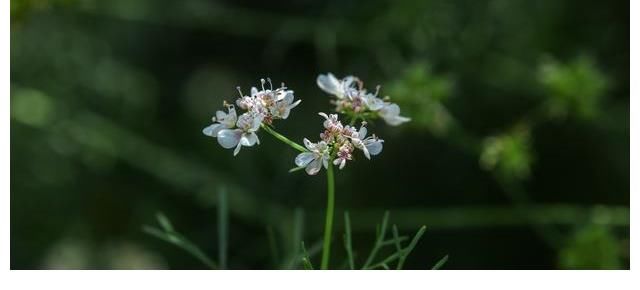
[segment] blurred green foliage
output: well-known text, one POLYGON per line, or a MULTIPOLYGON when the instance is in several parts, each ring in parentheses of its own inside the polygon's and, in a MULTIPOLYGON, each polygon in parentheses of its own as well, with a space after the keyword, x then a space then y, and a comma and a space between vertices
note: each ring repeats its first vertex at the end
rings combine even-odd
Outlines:
MULTIPOLYGON (((409 269, 427 269, 448 254, 444 269, 538 269, 591 268, 624 269, 629 267, 629 18, 627 1, 576 1, 441 0, 413 1, 214 1, 96 0, 11 1, 11 268, 151 268, 198 269, 207 267, 182 250, 141 232, 141 226, 155 224, 155 212, 164 211, 176 228, 205 254, 233 269, 303 268, 297 261, 304 239, 310 261, 315 261, 321 233, 324 203, 324 179, 289 172, 296 154, 262 133, 259 147, 252 147, 235 157, 200 132, 224 100, 233 101, 238 85, 246 89, 264 76, 287 84, 303 102, 277 130, 298 141, 314 135, 320 123, 316 112, 331 110, 327 97, 315 85, 316 74, 357 75, 371 87, 381 84, 381 94, 398 103, 412 122, 397 128, 370 124, 385 141, 385 152, 370 162, 355 162, 337 175, 337 212, 350 211, 354 259, 359 262, 369 253, 379 217, 388 208, 399 231, 409 232, 426 225, 428 229, 403 266, 409 269), (228 223, 220 223, 220 185, 227 189, 228 223)), ((337 223, 336 232, 344 230, 345 224, 337 223)))
POLYGON ((560 267, 568 269, 616 269, 621 267, 622 263, 619 251, 620 245, 614 234, 607 227, 600 225, 588 225, 576 232, 565 248, 561 250, 559 259, 560 267))
POLYGON ((486 138, 483 145, 483 150, 480 157, 480 162, 482 167, 487 170, 497 170, 503 176, 507 178, 525 178, 529 176, 530 172, 531 159, 529 133, 526 128, 518 128, 512 132, 500 136, 490 137, 486 138))
POLYGON ((540 66, 540 81, 550 96, 548 107, 549 113, 553 116, 563 117, 570 113, 575 113, 578 117, 585 118, 593 118, 598 112, 601 105, 601 100, 608 84, 606 78, 595 66, 592 60, 586 57, 580 57, 567 64, 560 64, 555 61, 548 60, 540 66))
POLYGON ((416 63, 405 70, 402 75, 389 85, 388 94, 393 97, 393 101, 397 101, 402 107, 407 114, 413 117, 411 125, 427 128, 435 134, 441 135, 449 128, 451 121, 451 117, 443 104, 451 95, 453 84, 451 80, 445 77, 434 75, 431 71, 428 64, 422 63, 416 63))

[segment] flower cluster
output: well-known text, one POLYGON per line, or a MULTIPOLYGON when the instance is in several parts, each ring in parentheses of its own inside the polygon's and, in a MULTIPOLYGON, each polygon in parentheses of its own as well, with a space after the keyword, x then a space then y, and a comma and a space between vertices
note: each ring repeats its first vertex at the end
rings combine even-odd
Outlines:
POLYGON ((320 135, 321 141, 314 143, 305 138, 304 144, 308 151, 299 154, 295 159, 295 164, 300 168, 304 167, 306 171, 309 175, 316 175, 324 165, 326 170, 330 161, 341 169, 346 165, 346 161, 353 159, 353 151, 356 148, 362 151, 367 159, 372 155, 378 155, 382 150, 384 141, 374 135, 367 137, 366 123, 364 121, 358 131, 354 126, 346 125, 345 127, 338 119, 338 115, 334 114, 328 115, 324 113, 318 113, 325 118, 323 125, 325 129, 320 135))
POLYGON ((354 118, 370 119, 380 117, 388 124, 394 126, 410 121, 407 117, 400 116, 400 109, 397 104, 389 102, 389 97, 379 98, 378 95, 380 87, 379 85, 374 93, 367 92, 361 80, 353 76, 348 76, 339 81, 333 74, 328 73, 325 75, 320 74, 317 78, 317 84, 319 88, 335 97, 336 112, 349 115, 354 118))
POLYGON ((260 128, 263 123, 269 125, 276 119, 287 119, 291 110, 299 104, 301 100, 294 101, 294 92, 287 89, 282 83, 281 87, 274 90, 270 80, 261 79, 261 86, 262 90, 252 87, 250 96, 244 95, 238 86, 240 96, 236 101, 236 105, 245 112, 238 116, 234 105, 229 104, 225 102, 224 105, 228 112, 218 111, 212 119, 213 123, 202 130, 203 134, 212 137, 217 138, 218 142, 223 148, 230 149, 235 147, 234 152, 234 156, 238 154, 242 146, 250 147, 259 143, 259 139, 256 133, 260 128), (265 88, 265 83, 269 83, 269 89, 265 88))

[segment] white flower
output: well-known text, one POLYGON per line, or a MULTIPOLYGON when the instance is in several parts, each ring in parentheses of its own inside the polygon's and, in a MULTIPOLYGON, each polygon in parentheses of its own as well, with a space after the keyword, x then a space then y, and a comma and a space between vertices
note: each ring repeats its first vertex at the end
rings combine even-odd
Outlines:
POLYGON ((299 154, 295 159, 295 164, 299 167, 305 167, 306 165, 305 171, 310 175, 314 175, 318 173, 323 165, 327 170, 328 166, 329 155, 327 143, 323 141, 316 143, 310 142, 307 138, 303 139, 305 147, 311 152, 304 152, 299 154))
POLYGON ((357 138, 353 138, 351 139, 354 146, 355 147, 363 151, 368 160, 370 159, 370 155, 377 155, 382 151, 383 147, 382 142, 383 144, 384 140, 378 138, 374 135, 366 138, 367 130, 363 124, 359 130, 357 138))
POLYGON ((263 119, 263 116, 259 114, 255 114, 248 112, 241 115, 236 123, 237 129, 226 129, 220 130, 217 134, 217 138, 219 143, 223 148, 228 149, 235 147, 234 152, 234 156, 238 154, 242 146, 250 147, 259 143, 258 135, 254 133, 259 129, 263 119))
POLYGON ((333 74, 329 73, 325 75, 319 74, 317 78, 317 83, 320 88, 326 92, 336 97, 335 103, 337 112, 351 115, 362 118, 366 118, 369 112, 377 113, 387 124, 394 126, 410 121, 408 117, 400 116, 400 109, 398 105, 387 101, 388 96, 383 99, 378 97, 380 86, 377 87, 375 92, 369 94, 363 87, 363 83, 356 77, 352 76, 348 76, 339 81, 333 74))
POLYGON ((338 115, 334 114, 328 115, 322 112, 318 114, 325 118, 323 125, 325 129, 320 135, 321 141, 317 144, 311 142, 305 138, 304 142, 309 152, 300 153, 295 160, 296 165, 300 168, 305 167, 308 174, 313 175, 317 173, 324 164, 324 167, 336 165, 339 169, 343 169, 348 161, 353 159, 353 151, 357 148, 363 151, 366 158, 371 159, 371 155, 381 154, 383 141, 375 136, 367 137, 366 121, 364 122, 359 130, 349 125, 343 126, 338 119, 338 115), (328 165, 328 161, 333 157, 332 165, 328 165))
POLYGON ((202 130, 203 134, 212 137, 217 137, 218 132, 224 129, 229 129, 235 127, 237 119, 237 115, 234 106, 228 106, 229 114, 222 111, 217 111, 215 116, 212 118, 213 124, 207 127, 202 130))
POLYGON ((275 119, 287 119, 291 110, 301 102, 300 100, 294 102, 294 90, 287 90, 283 83, 281 87, 274 90, 270 79, 265 80, 261 78, 261 90, 255 87, 250 88, 251 96, 244 96, 238 87, 241 96, 236 102, 239 107, 252 112, 256 114, 260 114, 264 116, 263 120, 266 124, 270 124, 275 119), (269 83, 269 89, 265 88, 265 83, 269 83))
POLYGON ((294 108, 299 104, 300 104, 301 100, 296 100, 298 101, 293 102, 294 98, 293 91, 289 90, 280 92, 276 95, 276 103, 270 108, 270 112, 274 118, 287 119, 290 113, 290 110, 294 108))
POLYGON ((250 91, 250 96, 244 95, 239 87, 237 87, 239 97, 235 102, 237 107, 245 111, 242 115, 238 116, 234 107, 225 103, 228 108, 229 112, 217 111, 216 116, 212 118, 213 124, 207 127, 202 130, 203 134, 208 136, 217 138, 220 145, 225 148, 229 149, 234 148, 234 156, 238 154, 242 146, 249 147, 260 143, 256 133, 262 124, 271 125, 274 119, 287 119, 292 109, 301 103, 300 99, 294 102, 294 94, 293 90, 288 90, 283 83, 280 88, 274 89, 270 79, 261 79, 261 90, 253 86, 250 91), (269 84, 268 88, 265 88, 265 83, 269 84))
POLYGON ((397 126, 403 123, 410 121, 411 119, 406 117, 400 116, 400 109, 398 105, 393 103, 386 103, 378 112, 379 116, 383 118, 386 123, 393 126, 397 126))

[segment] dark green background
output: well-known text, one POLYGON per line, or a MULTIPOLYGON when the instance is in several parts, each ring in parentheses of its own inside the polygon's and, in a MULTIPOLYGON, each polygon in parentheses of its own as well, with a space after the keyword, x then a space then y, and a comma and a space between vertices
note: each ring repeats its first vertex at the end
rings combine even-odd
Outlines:
POLYGON ((375 123, 368 129, 385 139, 383 153, 369 161, 361 156, 337 174, 337 221, 333 257, 334 268, 342 265, 342 211, 351 211, 357 260, 362 260, 374 240, 375 226, 387 208, 401 232, 411 236, 422 224, 429 228, 407 262, 408 269, 427 269, 448 253, 447 269, 629 269, 629 3, 624 1, 263 1, 127 1, 27 1, 11 0, 11 269, 71 268, 148 268, 199 269, 205 266, 180 250, 141 232, 141 226, 155 224, 155 212, 165 212, 176 228, 212 257, 217 257, 218 238, 216 196, 222 187, 229 194, 229 267, 235 269, 274 269, 297 244, 291 234, 295 215, 304 219, 304 240, 309 246, 320 240, 325 202, 325 177, 288 172, 297 153, 260 131, 261 146, 243 149, 237 157, 200 132, 224 100, 234 100, 238 84, 247 90, 265 76, 287 84, 303 101, 286 121, 277 122, 277 130, 299 142, 304 137, 315 139, 322 126, 318 111, 331 111, 327 96, 314 85, 317 73, 357 74, 370 89, 382 84, 381 95, 389 95, 413 121, 397 128, 375 123), (272 260, 267 232, 272 228, 278 259, 272 260))

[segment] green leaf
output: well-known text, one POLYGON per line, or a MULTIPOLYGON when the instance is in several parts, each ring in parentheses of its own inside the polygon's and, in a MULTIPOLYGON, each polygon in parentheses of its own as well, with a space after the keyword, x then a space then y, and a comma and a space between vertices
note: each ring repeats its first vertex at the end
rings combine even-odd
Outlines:
POLYGON ((166 231, 174 231, 173 227, 171 223, 167 217, 161 212, 157 212, 159 213, 156 213, 156 218, 161 227, 166 231))

